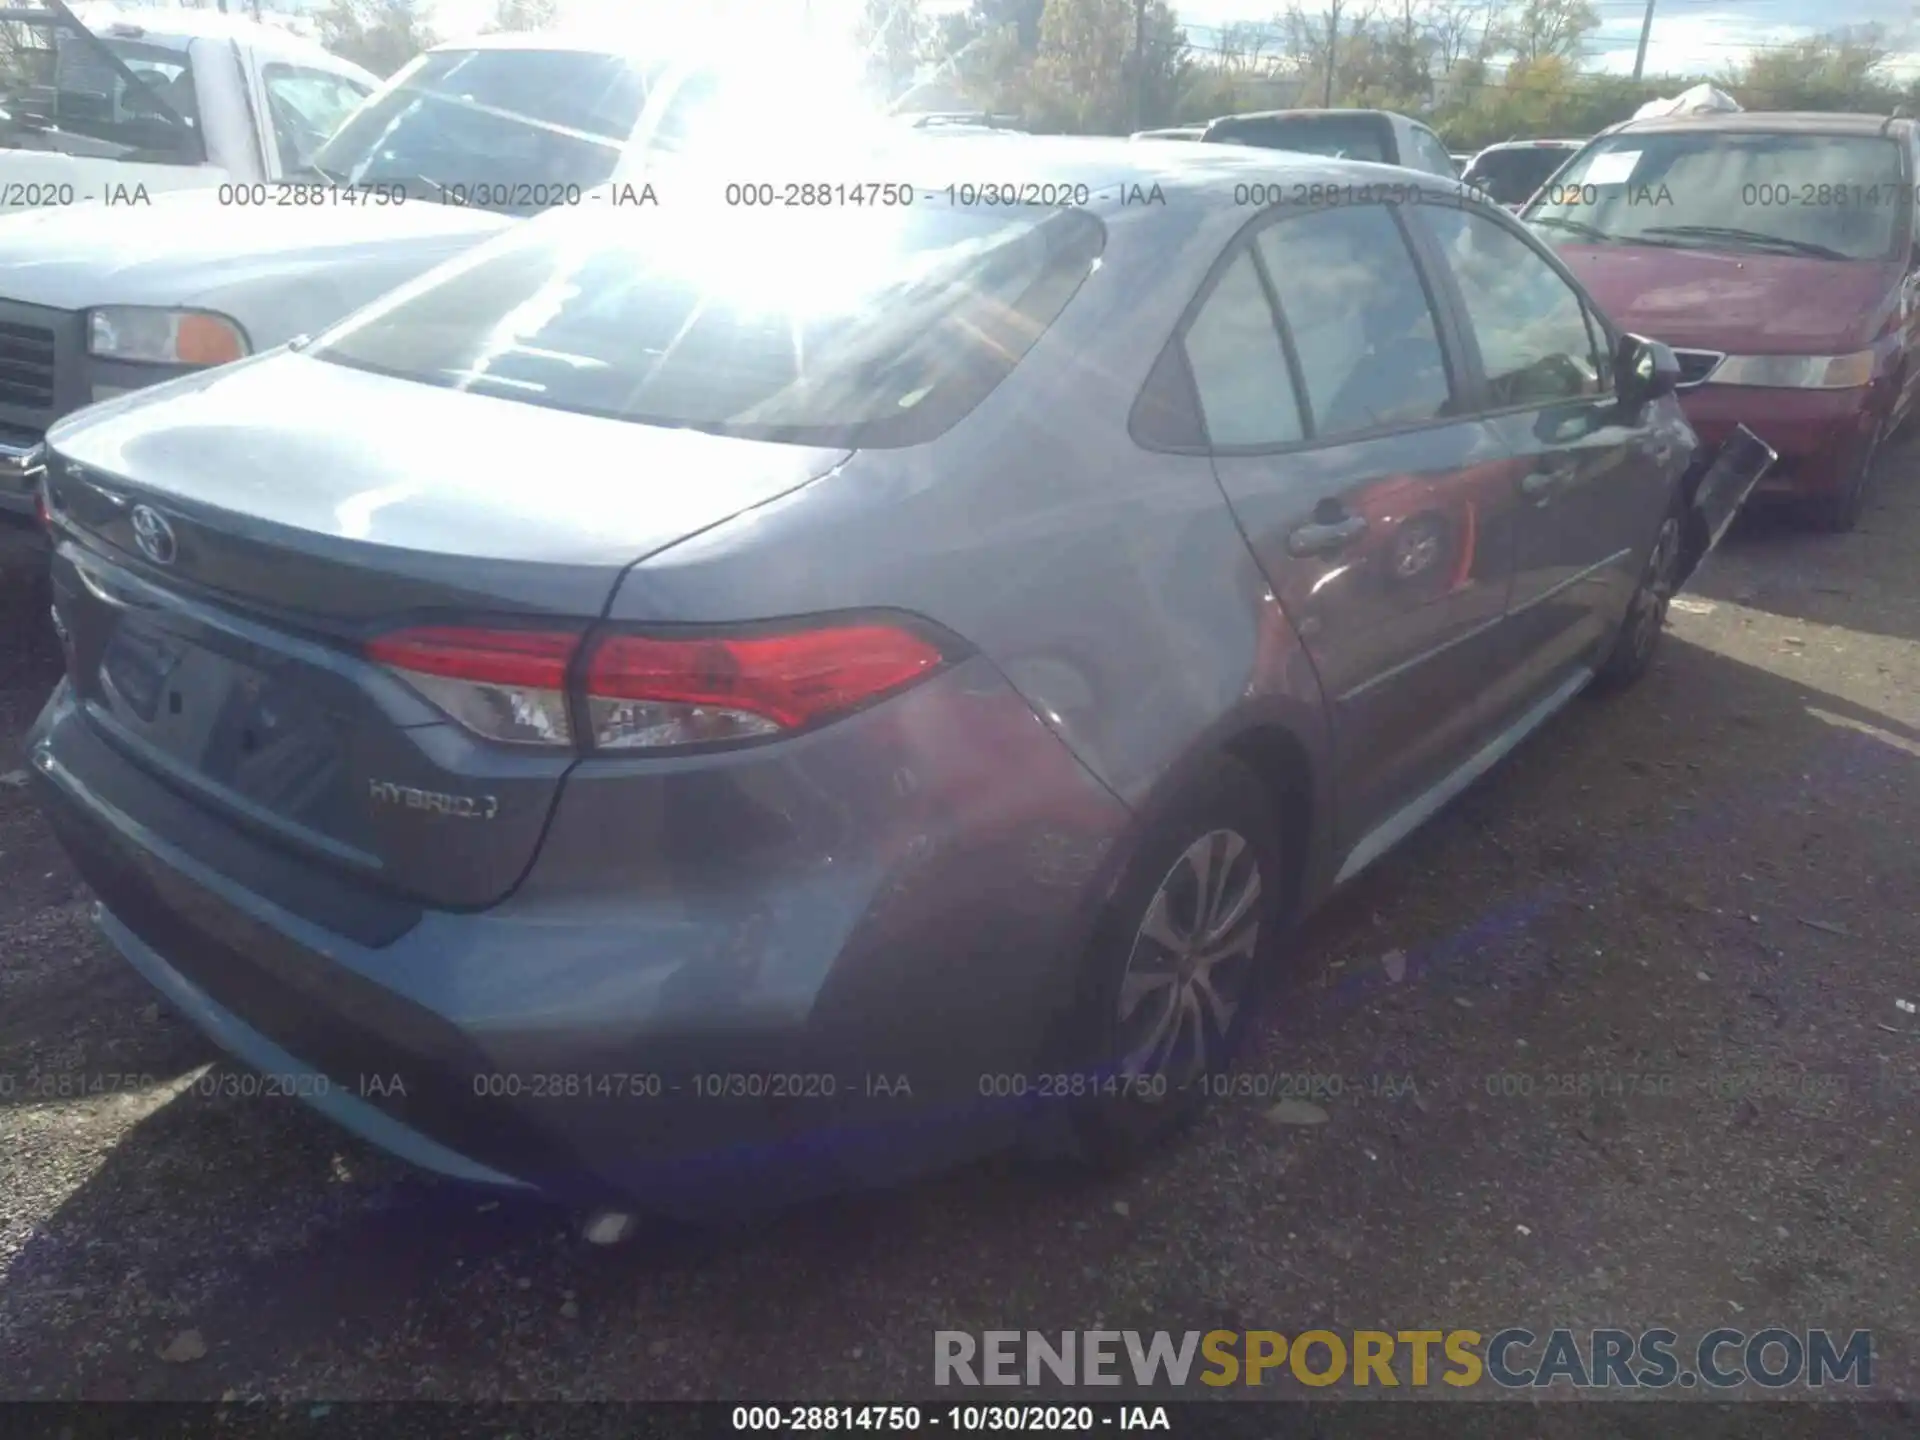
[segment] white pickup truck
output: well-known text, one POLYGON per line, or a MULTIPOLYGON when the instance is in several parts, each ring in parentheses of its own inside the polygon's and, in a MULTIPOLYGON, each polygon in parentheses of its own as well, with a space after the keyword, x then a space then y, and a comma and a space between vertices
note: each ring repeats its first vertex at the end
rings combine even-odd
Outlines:
POLYGON ((651 64, 591 36, 503 34, 444 44, 417 58, 378 89, 298 170, 265 182, 179 189, 138 199, 121 196, 0 216, 0 513, 33 514, 43 434, 55 419, 89 403, 268 349, 316 332, 387 291, 542 209, 573 205, 698 134, 728 133, 733 91, 717 72, 685 63, 651 64))
POLYGON ((274 181, 293 174, 380 83, 374 74, 287 30, 222 13, 198 10, 124 10, 105 5, 45 1, 0 12, 0 168, 0 212, 102 200, 123 194, 274 181))

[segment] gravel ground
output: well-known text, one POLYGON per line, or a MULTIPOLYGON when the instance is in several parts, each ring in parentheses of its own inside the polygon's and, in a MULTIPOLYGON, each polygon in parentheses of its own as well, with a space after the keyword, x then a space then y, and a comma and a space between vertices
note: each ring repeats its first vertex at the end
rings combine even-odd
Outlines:
MULTIPOLYGON (((370 1153, 291 1101, 220 1097, 210 1046, 163 1008, 89 929, 86 894, 21 790, 0 782, 0 1103, 0 1398, 932 1398, 934 1329, 1588 1327, 1873 1329, 1876 1390, 1900 1398, 1920 1387, 1915 1098, 1920 1080, 1920 973, 1920 446, 1903 453, 1860 533, 1836 539, 1745 521, 1701 578, 1649 681, 1622 699, 1581 701, 1313 923, 1244 1071, 1323 1077, 1324 1124, 1281 1123, 1271 1096, 1222 1101, 1184 1142, 1124 1180, 1071 1180, 993 1162, 896 1192, 818 1204, 750 1233, 651 1232, 615 1251, 583 1247, 554 1211, 488 1200, 370 1153), (148 1076, 150 1082, 61 1096, 62 1077, 148 1076), (1648 1076, 1631 1095, 1579 1077, 1648 1076)), ((0 771, 19 765, 19 740, 59 668, 16 536, 0 560, 0 771)))

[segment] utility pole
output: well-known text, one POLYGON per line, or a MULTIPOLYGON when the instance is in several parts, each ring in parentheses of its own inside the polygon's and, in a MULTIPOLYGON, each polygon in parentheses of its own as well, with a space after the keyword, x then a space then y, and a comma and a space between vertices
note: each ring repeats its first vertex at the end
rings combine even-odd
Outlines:
POLYGON ((1145 129, 1145 70, 1144 57, 1146 0, 1135 0, 1135 28, 1133 64, 1134 72, 1134 92, 1133 101, 1134 119, 1133 130, 1145 129))
POLYGON ((1334 92, 1336 59, 1337 55, 1340 29, 1341 7, 1340 0, 1330 0, 1327 16, 1328 33, 1327 42, 1327 63, 1323 104, 1323 108, 1332 108, 1334 92))
POLYGON ((1647 0, 1632 79, 1637 83, 1641 80, 1649 41, 1656 0, 1647 0))

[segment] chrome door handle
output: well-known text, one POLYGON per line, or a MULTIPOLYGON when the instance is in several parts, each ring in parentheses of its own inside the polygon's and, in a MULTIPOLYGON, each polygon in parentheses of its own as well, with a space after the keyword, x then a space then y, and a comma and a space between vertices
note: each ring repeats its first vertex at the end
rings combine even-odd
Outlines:
POLYGON ((1288 551, 1296 557, 1307 557, 1335 551, 1344 547, 1367 530, 1368 522, 1364 516, 1352 515, 1336 520, 1311 522, 1294 530, 1288 537, 1288 551))

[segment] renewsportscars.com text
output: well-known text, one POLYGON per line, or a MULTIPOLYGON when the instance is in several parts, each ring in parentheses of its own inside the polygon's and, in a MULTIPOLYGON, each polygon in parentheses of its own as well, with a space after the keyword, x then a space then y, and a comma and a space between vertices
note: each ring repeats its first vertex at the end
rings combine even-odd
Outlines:
POLYGON ((939 1331, 934 1335, 934 1380, 940 1386, 1136 1385, 1143 1388, 1188 1386, 1451 1387, 1622 1389, 1788 1387, 1871 1386, 1873 1349, 1871 1332, 1771 1327, 1751 1332, 1717 1328, 1686 1344, 1674 1330, 1554 1329, 1540 1335, 1519 1326, 1486 1333, 1472 1329, 1281 1333, 1272 1331, 939 1331))

